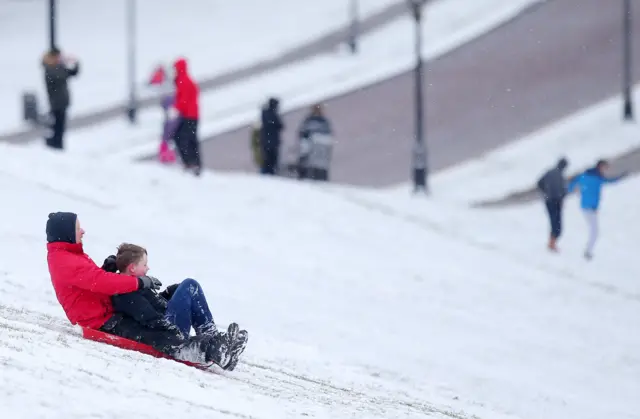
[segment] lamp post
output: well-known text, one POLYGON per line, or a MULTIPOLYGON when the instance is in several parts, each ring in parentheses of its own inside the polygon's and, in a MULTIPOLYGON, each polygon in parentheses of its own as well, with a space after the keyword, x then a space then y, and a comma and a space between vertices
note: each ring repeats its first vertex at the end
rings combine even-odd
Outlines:
POLYGON ((359 21, 358 0, 350 0, 349 15, 350 13, 350 23, 348 41, 349 46, 352 54, 357 53, 357 43, 359 32, 359 21))
POLYGON ((634 119, 632 92, 633 76, 632 32, 632 7, 631 0, 623 0, 623 68, 623 95, 624 99, 623 110, 623 120, 630 121, 634 119))
POLYGON ((414 193, 421 191, 428 194, 427 175, 428 170, 427 161, 427 150, 424 137, 424 103, 423 80, 422 38, 422 17, 424 6, 427 0, 407 0, 415 21, 415 56, 416 62, 414 71, 415 81, 415 142, 413 148, 412 157, 414 193))
POLYGON ((136 123, 137 108, 136 75, 136 0, 128 0, 127 5, 127 41, 128 61, 127 59, 129 90, 129 98, 127 108, 127 115, 129 120, 132 124, 136 123))
POLYGON ((56 46, 56 0, 48 0, 48 13, 49 35, 49 46, 52 51, 56 46))

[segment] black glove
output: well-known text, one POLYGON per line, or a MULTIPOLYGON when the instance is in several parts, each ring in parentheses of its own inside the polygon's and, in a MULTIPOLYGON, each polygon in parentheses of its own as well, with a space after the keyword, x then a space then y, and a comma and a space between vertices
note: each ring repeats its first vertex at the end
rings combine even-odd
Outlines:
POLYGON ((102 269, 108 272, 115 273, 117 273, 118 270, 116 264, 116 256, 114 255, 110 255, 105 259, 103 264, 101 268, 102 269))
POLYGON ((149 276, 140 276, 142 277, 138 277, 139 287, 139 289, 144 289, 159 290, 162 285, 162 284, 157 278, 149 276))
POLYGON ((169 301, 172 297, 179 285, 180 284, 174 284, 169 286, 163 291, 158 295, 162 296, 165 300, 169 301))

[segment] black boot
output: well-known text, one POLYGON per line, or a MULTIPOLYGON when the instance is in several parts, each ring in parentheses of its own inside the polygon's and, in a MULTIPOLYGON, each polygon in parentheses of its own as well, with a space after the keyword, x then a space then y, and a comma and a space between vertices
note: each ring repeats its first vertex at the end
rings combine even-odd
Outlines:
POLYGON ((233 370, 237 364, 239 355, 243 352, 246 345, 247 336, 247 332, 239 329, 238 323, 230 323, 225 334, 225 332, 216 331, 211 338, 211 359, 216 358, 217 359, 212 361, 214 362, 226 370, 233 370), (223 351, 219 348, 224 348, 224 351, 223 351))
POLYGON ((230 361, 230 349, 232 348, 239 329, 237 323, 231 323, 228 328, 226 333, 217 330, 210 334, 202 334, 201 336, 209 338, 209 346, 207 352, 207 362, 213 362, 223 368, 227 366, 230 361))
POLYGON ((240 355, 244 352, 246 345, 248 341, 248 332, 245 330, 239 330, 236 334, 234 342, 229 351, 230 360, 227 365, 223 367, 225 370, 232 371, 234 370, 239 360, 240 355))
MULTIPOLYGON (((214 357, 215 353, 211 351, 212 345, 212 337, 202 335, 189 337, 187 341, 175 346, 164 352, 176 359, 203 365, 215 362, 220 359, 214 357)), ((226 347, 223 354, 226 356, 226 347)))

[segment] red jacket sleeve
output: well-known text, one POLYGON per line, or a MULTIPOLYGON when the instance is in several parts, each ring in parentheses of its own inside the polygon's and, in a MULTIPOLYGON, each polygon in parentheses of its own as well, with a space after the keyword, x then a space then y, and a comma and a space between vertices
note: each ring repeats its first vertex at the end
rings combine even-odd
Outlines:
POLYGON ((116 274, 107 272, 98 267, 92 260, 88 259, 81 264, 68 265, 62 269, 67 271, 65 275, 65 282, 69 285, 75 286, 82 289, 101 294, 109 295, 124 294, 138 290, 138 279, 132 276, 116 274))

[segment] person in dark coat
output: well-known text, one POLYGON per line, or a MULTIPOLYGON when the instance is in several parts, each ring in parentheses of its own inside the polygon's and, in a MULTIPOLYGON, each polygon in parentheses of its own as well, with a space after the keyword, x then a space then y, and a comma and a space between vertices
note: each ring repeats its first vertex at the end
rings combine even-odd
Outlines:
POLYGON ((299 129, 299 146, 298 179, 304 179, 308 178, 321 181, 328 181, 332 154, 333 142, 332 136, 333 132, 331 125, 329 121, 324 114, 323 109, 321 104, 316 104, 311 109, 310 115, 305 118, 299 129))
POLYGON ((262 167, 261 174, 275 175, 278 170, 281 141, 281 133, 284 127, 279 111, 279 100, 275 98, 270 98, 267 104, 263 109, 261 115, 261 134, 260 138, 262 153, 262 167))
POLYGON ((568 165, 567 158, 561 158, 555 167, 547 171, 539 180, 537 185, 543 196, 549 219, 551 228, 548 244, 549 251, 557 251, 557 241, 561 234, 562 230, 562 212, 563 202, 567 192, 566 181, 564 177, 564 172, 568 165))
POLYGON ((174 68, 176 73, 175 80, 175 87, 176 91, 174 107, 175 113, 169 115, 172 120, 177 113, 180 120, 175 131, 174 138, 185 168, 193 172, 196 176, 200 175, 202 167, 200 148, 197 131, 198 131, 199 113, 199 89, 197 85, 189 74, 186 58, 179 58, 174 64, 174 68))
POLYGON ((79 65, 78 61, 72 58, 63 58, 59 49, 53 48, 43 57, 42 64, 44 68, 44 76, 50 109, 51 123, 51 130, 50 134, 46 139, 46 146, 56 149, 63 149, 63 139, 66 128, 67 110, 70 105, 70 96, 68 84, 68 79, 77 75, 79 71, 79 65))

